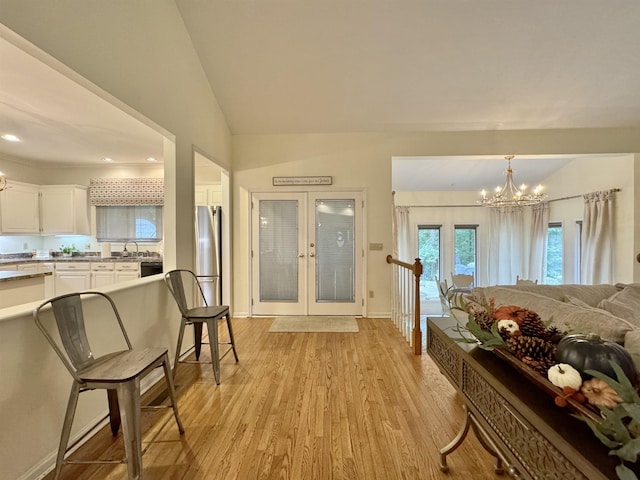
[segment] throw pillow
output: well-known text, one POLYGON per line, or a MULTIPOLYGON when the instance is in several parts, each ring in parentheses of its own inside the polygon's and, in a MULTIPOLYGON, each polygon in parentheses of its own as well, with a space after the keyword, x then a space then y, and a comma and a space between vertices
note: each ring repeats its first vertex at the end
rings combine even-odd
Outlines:
POLYGON ((630 322, 637 326, 640 326, 640 287, 629 285, 610 297, 599 302, 598 307, 630 322))
POLYGON ((622 344, 626 333, 636 327, 626 320, 618 317, 606 311, 592 307, 580 307, 549 298, 545 296, 503 287, 487 287, 495 301, 495 306, 506 305, 517 305, 534 311, 545 321, 553 318, 553 324, 564 330, 568 330, 571 333, 597 333, 601 338, 622 344))

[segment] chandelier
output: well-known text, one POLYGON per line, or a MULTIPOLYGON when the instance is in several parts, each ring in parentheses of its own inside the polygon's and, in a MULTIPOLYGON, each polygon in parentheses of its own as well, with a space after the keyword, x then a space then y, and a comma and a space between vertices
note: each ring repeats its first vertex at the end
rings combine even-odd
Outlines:
POLYGON ((481 190, 481 199, 476 202, 482 206, 491 207, 528 206, 537 204, 546 199, 547 194, 542 193, 543 185, 538 185, 529 193, 526 191, 528 187, 524 184, 517 188, 513 179, 513 171, 511 167, 511 161, 514 157, 512 154, 504 157, 508 162, 508 167, 506 171, 506 181, 503 187, 497 186, 492 196, 488 196, 487 190, 481 190))

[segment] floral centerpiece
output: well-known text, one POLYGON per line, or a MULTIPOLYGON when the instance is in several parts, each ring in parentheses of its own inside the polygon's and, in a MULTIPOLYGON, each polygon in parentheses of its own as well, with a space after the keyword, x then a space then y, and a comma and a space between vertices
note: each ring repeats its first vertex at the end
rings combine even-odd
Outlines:
POLYGON ((450 295, 450 309, 466 312, 467 316, 466 324, 455 327, 459 336, 457 341, 477 344, 481 348, 493 351, 500 357, 508 361, 554 397, 555 404, 561 407, 569 406, 576 417, 587 423, 599 440, 610 449, 610 455, 618 456, 622 462, 616 468, 619 480, 639 480, 628 464, 637 462, 640 455, 640 397, 637 392, 637 375, 631 357, 620 345, 605 341, 593 334, 585 335, 571 334, 554 326, 552 320, 543 321, 538 314, 528 309, 514 305, 496 306, 493 298, 486 304, 467 300, 461 295, 450 295))

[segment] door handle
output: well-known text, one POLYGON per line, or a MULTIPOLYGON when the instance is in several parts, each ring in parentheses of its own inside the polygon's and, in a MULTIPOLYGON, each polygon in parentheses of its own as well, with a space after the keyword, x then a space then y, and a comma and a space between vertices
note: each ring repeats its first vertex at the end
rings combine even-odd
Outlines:
POLYGON ((315 254, 314 253, 310 253, 309 256, 310 257, 315 257, 315 254))
POLYGON ((299 258, 303 258, 305 255, 306 254, 303 253, 299 254, 299 258))

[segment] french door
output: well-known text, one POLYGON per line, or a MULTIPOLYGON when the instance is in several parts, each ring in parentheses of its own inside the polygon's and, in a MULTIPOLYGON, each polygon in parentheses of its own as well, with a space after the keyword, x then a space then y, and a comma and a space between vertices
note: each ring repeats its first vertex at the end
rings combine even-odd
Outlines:
POLYGON ((291 192, 287 193, 253 193, 252 198, 252 264, 251 277, 252 315, 361 315, 363 311, 363 198, 361 192, 291 192))

